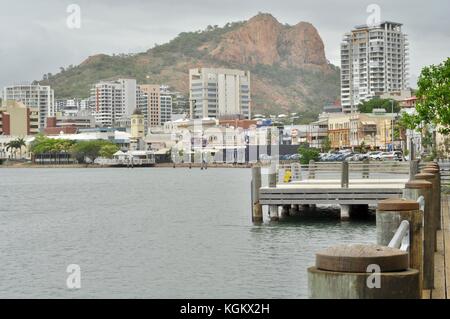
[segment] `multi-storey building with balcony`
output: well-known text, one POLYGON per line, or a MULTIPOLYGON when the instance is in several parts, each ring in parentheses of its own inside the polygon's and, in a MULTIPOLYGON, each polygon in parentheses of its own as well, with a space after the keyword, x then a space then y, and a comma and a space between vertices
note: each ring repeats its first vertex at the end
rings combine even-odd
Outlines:
POLYGON ((173 93, 168 90, 170 89, 166 86, 158 85, 143 84, 145 85, 139 85, 139 89, 142 91, 143 101, 145 105, 142 109, 144 116, 150 127, 160 127, 164 125, 164 123, 168 122, 172 120, 173 98, 173 93))
POLYGON ((91 93, 90 102, 97 125, 105 127, 128 126, 132 112, 137 108, 141 108, 142 98, 142 93, 138 88, 135 79, 119 79, 115 81, 102 81, 94 85, 91 89, 91 93))
POLYGON ((246 119, 251 119, 251 100, 250 71, 227 69, 198 68, 189 70, 190 100, 190 114, 191 118, 215 118, 241 116, 246 119))
POLYGON ((348 113, 356 112, 359 104, 383 93, 394 92, 404 90, 408 87, 408 44, 407 35, 402 32, 402 24, 393 22, 383 22, 375 26, 357 26, 349 33, 345 34, 341 46, 341 100, 343 112, 348 113))

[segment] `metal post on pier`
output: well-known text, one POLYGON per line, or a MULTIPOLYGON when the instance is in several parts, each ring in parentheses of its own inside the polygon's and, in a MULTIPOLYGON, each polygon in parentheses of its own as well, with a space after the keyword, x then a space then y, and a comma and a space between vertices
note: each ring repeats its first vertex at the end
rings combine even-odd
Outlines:
POLYGON ((260 189, 262 184, 261 179, 261 167, 257 166, 253 166, 255 167, 252 167, 252 182, 251 186, 252 208, 252 221, 255 223, 261 223, 263 220, 262 206, 259 201, 260 196, 259 195, 260 189))
MULTIPOLYGON (((276 188, 276 164, 275 162, 271 162, 269 167, 268 182, 268 186, 274 188, 276 188)), ((269 216, 271 221, 277 221, 279 220, 278 211, 278 205, 269 205, 269 216)))
POLYGON ((315 162, 314 160, 310 160, 309 162, 308 169, 308 179, 315 179, 315 162))
POLYGON ((341 179, 341 188, 348 188, 349 186, 349 163, 346 161, 344 161, 343 163, 342 161, 341 179))
POLYGON ((370 163, 369 159, 365 159, 363 160, 362 177, 364 179, 368 179, 369 177, 369 170, 370 168, 369 163, 370 163))

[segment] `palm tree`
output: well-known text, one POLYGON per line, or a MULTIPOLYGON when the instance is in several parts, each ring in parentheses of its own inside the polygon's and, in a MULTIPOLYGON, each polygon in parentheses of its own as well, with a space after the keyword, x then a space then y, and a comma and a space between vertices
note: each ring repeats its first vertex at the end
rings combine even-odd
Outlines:
POLYGON ((19 150, 20 158, 22 158, 22 147, 25 147, 26 145, 26 143, 24 139, 22 138, 18 138, 14 141, 16 142, 16 146, 19 150))
POLYGON ((12 152, 11 152, 14 156, 15 158, 15 149, 17 148, 17 144, 15 140, 9 142, 4 146, 6 146, 6 150, 8 153, 11 149, 12 152))
POLYGON ((20 158, 22 157, 22 147, 26 146, 26 143, 24 139, 22 138, 18 138, 15 140, 13 140, 6 144, 6 151, 7 151, 11 150, 14 156, 15 159, 17 154, 16 155, 17 150, 19 150, 20 158))

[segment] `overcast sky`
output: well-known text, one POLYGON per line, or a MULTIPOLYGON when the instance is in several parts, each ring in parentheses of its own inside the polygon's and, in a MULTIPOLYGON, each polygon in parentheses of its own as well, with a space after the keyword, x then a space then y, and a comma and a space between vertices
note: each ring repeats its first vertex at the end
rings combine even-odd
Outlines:
POLYGON ((61 65, 78 64, 91 55, 101 53, 125 53, 145 51, 156 43, 160 44, 168 41, 181 32, 203 29, 208 25, 223 25, 228 22, 246 20, 259 12, 270 12, 282 23, 295 24, 300 21, 310 21, 318 30, 324 42, 327 57, 332 63, 339 65, 339 45, 343 34, 356 25, 365 23, 368 15, 365 10, 369 4, 378 4, 381 9, 381 19, 403 23, 405 32, 409 35, 410 47, 410 66, 413 83, 423 65, 438 64, 450 55, 450 0, 369 0, 167 0, 33 0, 0 0, 0 86, 25 82, 43 78, 42 74, 50 72, 56 73, 61 65), (66 22, 68 16, 67 7, 71 4, 78 4, 81 9, 81 29, 68 29, 66 22))

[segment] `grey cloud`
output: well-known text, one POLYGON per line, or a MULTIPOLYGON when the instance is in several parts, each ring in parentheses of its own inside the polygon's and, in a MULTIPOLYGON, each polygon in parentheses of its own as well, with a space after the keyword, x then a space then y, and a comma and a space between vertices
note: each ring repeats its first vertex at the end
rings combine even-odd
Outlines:
POLYGON ((294 24, 300 21, 308 21, 314 24, 323 38, 328 59, 333 63, 339 65, 339 45, 343 34, 348 31, 355 25, 365 23, 367 5, 373 3, 379 4, 382 11, 382 19, 403 22, 405 31, 409 34, 411 46, 411 74, 417 76, 422 66, 439 62, 449 56, 450 48, 449 34, 450 20, 447 16, 450 11, 450 4, 448 0, 432 0, 427 2, 416 0, 400 0, 396 1, 380 0, 363 1, 359 0, 313 0, 309 1, 287 0, 224 0, 220 1, 204 0, 165 1, 141 0, 63 0, 43 0, 37 1, 27 0, 0 0, 1 8, 9 8, 0 12, 0 87, 8 84, 39 79, 47 72, 57 72, 59 67, 79 63, 90 55, 101 53, 125 53, 143 51, 151 47, 156 43, 165 43, 181 32, 202 29, 206 26, 247 19, 259 12, 270 12, 282 23, 294 24), (79 31, 66 28, 67 6, 73 3, 79 4, 82 10, 82 27, 79 31))

